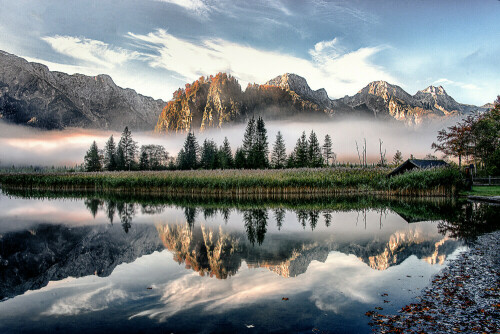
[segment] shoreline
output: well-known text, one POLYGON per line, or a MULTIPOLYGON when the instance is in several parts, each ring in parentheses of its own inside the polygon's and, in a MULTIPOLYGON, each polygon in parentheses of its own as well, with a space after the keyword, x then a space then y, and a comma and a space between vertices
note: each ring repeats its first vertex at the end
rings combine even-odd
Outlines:
POLYGON ((372 317, 371 324, 375 333, 455 333, 459 332, 476 333, 495 333, 499 330, 498 320, 500 316, 500 231, 495 231, 479 237, 469 249, 451 261, 445 269, 433 277, 432 281, 422 292, 417 303, 413 303, 402 308, 397 315, 384 315, 377 312, 367 311, 366 315, 372 317))

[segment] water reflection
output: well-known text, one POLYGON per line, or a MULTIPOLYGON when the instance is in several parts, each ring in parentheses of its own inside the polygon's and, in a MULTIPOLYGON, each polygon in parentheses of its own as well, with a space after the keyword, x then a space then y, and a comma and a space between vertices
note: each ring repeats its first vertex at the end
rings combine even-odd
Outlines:
MULTIPOLYGON (((111 312, 110 315, 128 324, 139 321, 136 329, 147 324, 136 319, 168 319, 171 331, 204 331, 205 327, 194 327, 193 323, 216 325, 228 316, 215 317, 211 310, 242 309, 242 314, 231 314, 231 320, 251 314, 266 313, 285 307, 267 300, 273 298, 280 302, 283 295, 299 302, 281 310, 289 317, 278 323, 280 330, 307 323, 304 317, 317 317, 314 326, 322 323, 325 312, 343 315, 337 320, 330 319, 326 328, 348 323, 360 324, 359 319, 352 316, 358 309, 366 311, 366 303, 375 303, 381 291, 398 290, 401 296, 412 296, 410 291, 425 286, 431 275, 441 268, 446 258, 457 250, 463 240, 470 243, 478 235, 498 228, 499 207, 468 202, 437 200, 404 201, 389 199, 355 198, 267 201, 227 201, 216 199, 131 197, 75 194, 68 198, 58 198, 55 193, 10 193, 0 196, 0 299, 11 298, 0 304, 0 322, 15 324, 24 313, 5 313, 19 304, 21 308, 41 308, 32 319, 46 319, 53 316, 75 316, 91 312, 103 312, 114 305, 120 315, 125 312, 128 318, 124 319, 111 312), (49 305, 38 304, 35 290, 40 292, 40 298, 50 300, 49 305), (52 284, 60 284, 65 287, 52 294, 52 284), (84 285, 65 285, 66 278, 84 285)), ((74 322, 82 332, 86 327, 83 320, 74 322)), ((236 332, 242 329, 228 324, 227 330, 236 332)), ((115 323, 115 330, 124 325, 115 323)))
POLYGON ((11 297, 27 290, 42 287, 49 281, 71 276, 78 277, 91 274, 108 275, 118 263, 133 261, 137 257, 159 249, 160 240, 164 247, 172 252, 175 260, 198 273, 223 279, 235 274, 244 261, 251 267, 264 267, 285 277, 293 277, 305 272, 310 262, 315 260, 324 262, 329 252, 333 250, 355 255, 373 269, 384 270, 405 260, 411 254, 430 263, 441 263, 457 246, 456 239, 464 239, 469 243, 478 235, 498 228, 498 207, 470 202, 428 201, 409 202, 358 198, 340 198, 324 203, 315 201, 312 209, 290 203, 265 203, 276 208, 259 207, 254 203, 239 203, 234 207, 224 202, 204 204, 200 202, 187 206, 185 201, 155 203, 151 201, 134 202, 127 198, 102 198, 84 198, 83 203, 94 219, 102 212, 109 222, 109 228, 98 226, 73 228, 62 225, 36 225, 30 229, 3 234, 0 239, 1 248, 1 279, 0 298, 11 297), (355 212, 355 225, 367 230, 367 215, 378 216, 378 229, 383 230, 388 215, 397 215, 411 224, 401 230, 390 226, 385 229, 388 235, 356 236, 356 230, 349 230, 350 237, 344 240, 328 228, 332 226, 335 213, 355 212), (156 217, 172 206, 183 213, 185 223, 159 222, 154 226, 141 224, 133 227, 133 221, 137 214, 156 217), (315 231, 320 223, 324 226, 319 234, 297 232, 292 234, 268 233, 269 224, 275 225, 275 231, 280 232, 290 215, 294 215, 303 231, 315 231), (439 233, 423 229, 415 222, 438 220, 439 233), (243 223, 243 229, 229 228, 228 222, 234 213, 243 223), (204 221, 221 219, 225 225, 207 226, 198 222, 202 216, 204 221), (122 234, 113 226, 116 216, 121 224, 122 234), (147 247, 143 247, 142 241, 146 241, 147 247))

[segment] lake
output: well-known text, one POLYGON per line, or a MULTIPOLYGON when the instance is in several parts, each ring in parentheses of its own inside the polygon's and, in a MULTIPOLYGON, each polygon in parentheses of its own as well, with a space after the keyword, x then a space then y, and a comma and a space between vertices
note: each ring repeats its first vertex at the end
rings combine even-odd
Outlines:
POLYGON ((182 198, 165 198, 69 194, 64 197, 53 194, 4 191, 0 198, 0 333, 109 332, 210 333, 214 332, 241 333, 279 332, 318 333, 371 333, 367 312, 379 306, 386 313, 395 312, 408 303, 415 302, 420 290, 430 283, 431 277, 447 265, 447 261, 466 249, 477 235, 498 228, 499 207, 454 200, 404 200, 364 198, 348 198, 270 201, 261 199, 237 200, 182 198))

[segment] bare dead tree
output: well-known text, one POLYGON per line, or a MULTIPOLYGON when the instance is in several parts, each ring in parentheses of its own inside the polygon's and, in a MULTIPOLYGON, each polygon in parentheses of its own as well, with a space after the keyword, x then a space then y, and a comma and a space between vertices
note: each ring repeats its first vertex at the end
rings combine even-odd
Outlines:
POLYGON ((357 141, 355 141, 356 145, 356 148, 357 152, 360 165, 362 164, 361 159, 361 158, 358 145, 357 141))
POLYGON ((383 142, 379 137, 379 145, 380 159, 379 163, 381 166, 385 166, 387 161, 386 160, 386 151, 385 149, 383 153, 382 150, 382 146, 383 142))

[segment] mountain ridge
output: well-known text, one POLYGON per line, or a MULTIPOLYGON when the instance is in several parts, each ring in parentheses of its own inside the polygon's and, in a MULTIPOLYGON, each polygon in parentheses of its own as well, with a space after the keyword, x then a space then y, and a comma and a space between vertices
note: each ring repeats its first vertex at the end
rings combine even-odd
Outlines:
POLYGON ((135 130, 150 130, 156 124, 158 115, 166 102, 141 95, 131 89, 118 87, 109 75, 103 74, 95 76, 88 76, 81 74, 70 75, 62 72, 50 71, 46 65, 32 62, 0 50, 0 118, 13 123, 27 125, 44 129, 62 129, 68 127, 75 127, 120 130, 127 126, 135 130))
POLYGON ((174 92, 172 100, 166 102, 139 94, 133 90, 117 86, 109 75, 101 74, 93 77, 80 74, 68 74, 50 70, 43 64, 34 63, 0 50, 0 120, 45 129, 62 129, 69 127, 121 130, 126 126, 133 130, 154 130, 159 133, 182 132, 224 127, 233 123, 241 123, 255 116, 265 116, 267 120, 297 119, 307 121, 313 119, 327 120, 358 116, 398 122, 411 126, 419 126, 428 121, 443 119, 487 110, 487 104, 481 107, 459 103, 446 93, 442 86, 430 86, 412 95, 400 87, 384 81, 373 81, 353 95, 331 100, 324 88, 312 90, 304 77, 291 73, 280 75, 262 84, 249 84, 244 91, 234 76, 221 72, 213 76, 202 77, 174 92))
POLYGON ((430 86, 411 95, 399 86, 383 81, 373 81, 352 96, 347 96, 337 99, 330 99, 325 89, 311 90, 305 78, 292 73, 286 73, 269 80, 263 85, 249 84, 244 92, 235 78, 225 73, 220 73, 213 77, 203 77, 192 83, 186 85, 186 89, 179 89, 159 117, 156 132, 174 132, 213 128, 221 128, 229 123, 242 121, 263 112, 269 119, 282 119, 299 116, 310 117, 314 115, 329 118, 337 118, 353 116, 366 116, 388 121, 398 121, 410 126, 420 125, 427 121, 456 116, 464 116, 472 112, 486 110, 485 108, 458 103, 441 87, 430 86), (209 84, 209 91, 218 91, 209 98, 218 101, 232 101, 215 106, 204 100, 195 100, 197 105, 201 107, 199 111, 193 110, 186 111, 182 106, 193 103, 190 87, 196 87, 201 84, 209 84), (203 114, 203 122, 190 122, 189 117, 195 119, 197 114, 203 114), (231 98, 225 90, 232 85, 234 93, 231 98), (183 119, 182 126, 172 124, 172 120, 183 119))

